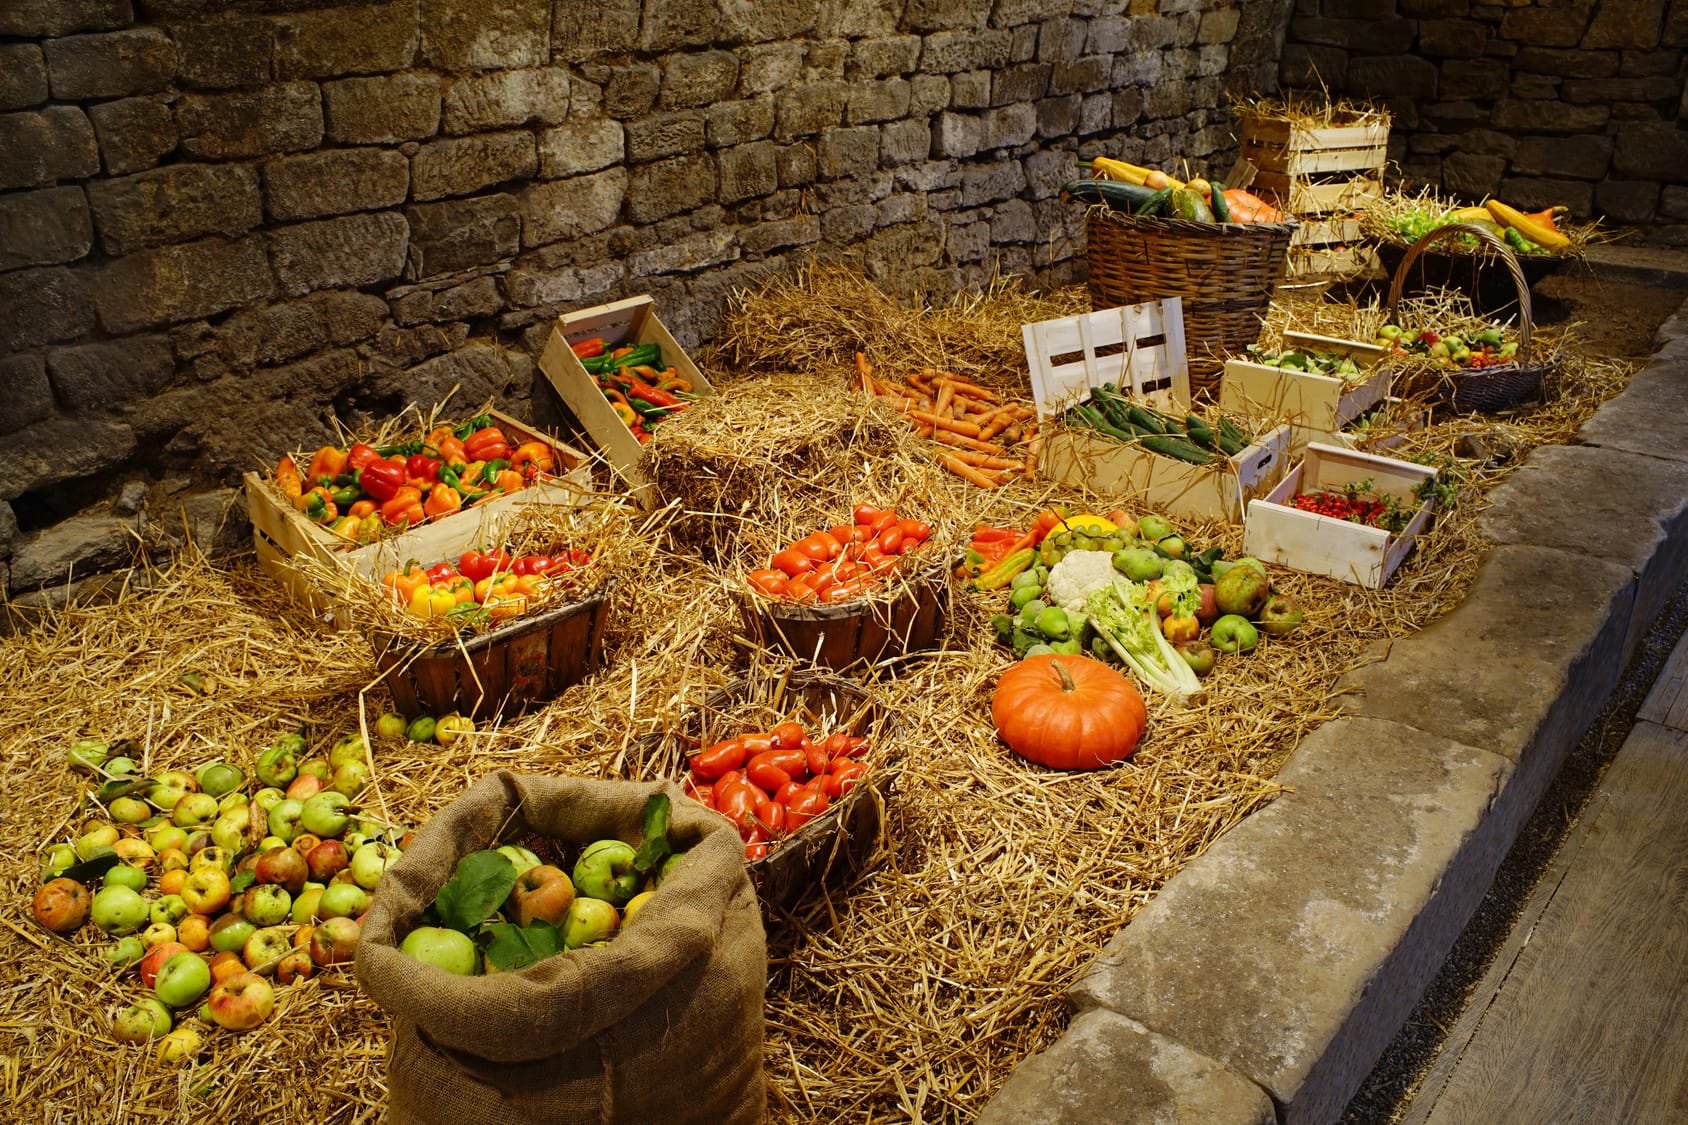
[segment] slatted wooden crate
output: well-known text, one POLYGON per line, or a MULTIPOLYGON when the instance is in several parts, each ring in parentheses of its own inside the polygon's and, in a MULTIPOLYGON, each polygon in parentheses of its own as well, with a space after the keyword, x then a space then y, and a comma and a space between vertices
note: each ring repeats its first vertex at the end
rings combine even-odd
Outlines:
POLYGON ((1325 441, 1388 396, 1389 370, 1377 366, 1387 350, 1377 345, 1299 332, 1284 333, 1282 351, 1335 353, 1353 358, 1362 371, 1352 379, 1344 379, 1317 371, 1272 366, 1235 358, 1227 362, 1221 385, 1220 408, 1252 418, 1288 422, 1292 427, 1292 445, 1297 449, 1312 441, 1325 441))
POLYGON ((1362 231, 1355 214, 1383 195, 1383 173, 1388 158, 1389 122, 1387 118, 1357 124, 1311 127, 1277 117, 1245 113, 1241 118, 1240 159, 1253 170, 1249 189, 1271 201, 1301 222, 1292 239, 1285 275, 1292 281, 1309 277, 1350 275, 1374 265, 1374 257, 1361 245, 1362 231))
MULTIPOLYGON (((1025 325, 1022 331, 1039 417, 1055 419, 1099 385, 1114 383, 1131 400, 1181 418, 1190 411, 1192 400, 1179 298, 1161 300, 1025 325)), ((1289 425, 1275 425, 1256 435, 1254 443, 1233 456, 1198 466, 1090 431, 1050 423, 1046 426, 1041 469, 1053 478, 1110 497, 1130 497, 1147 508, 1170 515, 1239 521, 1248 498, 1264 491, 1283 469, 1291 436, 1289 425)))

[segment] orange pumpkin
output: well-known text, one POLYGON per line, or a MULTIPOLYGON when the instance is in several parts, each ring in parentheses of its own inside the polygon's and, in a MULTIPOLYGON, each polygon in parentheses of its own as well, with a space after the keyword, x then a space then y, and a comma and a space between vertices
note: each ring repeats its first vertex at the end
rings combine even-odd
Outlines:
POLYGON ((1031 761, 1057 769, 1096 769, 1124 760, 1133 754, 1146 728, 1146 709, 1140 693, 1124 675, 1097 660, 1077 655, 1039 655, 1017 662, 1002 675, 992 699, 992 716, 999 735, 1015 753, 1031 761))

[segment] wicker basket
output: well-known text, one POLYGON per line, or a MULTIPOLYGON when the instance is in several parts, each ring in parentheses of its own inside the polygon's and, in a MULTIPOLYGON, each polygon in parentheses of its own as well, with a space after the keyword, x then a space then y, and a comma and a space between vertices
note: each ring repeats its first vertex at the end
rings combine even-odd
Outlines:
MULTIPOLYGON (((1501 239, 1486 230, 1471 224, 1451 223, 1431 231, 1409 247, 1393 275, 1385 308, 1385 323, 1396 323, 1396 310, 1409 272, 1422 253, 1438 242, 1465 234, 1486 242, 1506 268, 1515 286, 1519 317, 1519 344, 1513 365, 1466 370, 1436 368, 1432 396, 1449 404, 1456 412, 1491 412, 1506 409, 1532 398, 1542 398, 1545 379, 1555 366, 1554 361, 1531 363, 1531 340, 1533 321, 1530 288, 1516 253, 1501 239)), ((1403 383, 1398 380, 1396 389, 1410 394, 1422 380, 1410 377, 1403 383)))
POLYGON ((1138 217, 1104 207, 1092 207, 1085 218, 1090 292, 1093 308, 1110 308, 1172 297, 1181 297, 1192 393, 1202 397, 1215 398, 1226 357, 1242 353, 1258 339, 1265 310, 1285 275, 1287 254, 1297 223, 1209 223, 1172 218, 1138 217))
POLYGON ((838 671, 850 670, 930 648, 938 645, 948 616, 950 597, 950 573, 956 562, 930 542, 920 552, 928 557, 918 571, 892 579, 886 590, 847 602, 827 605, 800 605, 775 601, 746 589, 733 589, 747 636, 762 647, 775 648, 820 668, 838 671))
POLYGON ((476 636, 424 645, 379 630, 369 637, 376 661, 399 712, 410 716, 453 712, 482 717, 507 706, 518 707, 547 700, 586 677, 601 662, 603 634, 616 581, 613 576, 586 598, 519 618, 503 627, 476 636))
POLYGON ((894 742, 896 723, 888 708, 862 685, 824 672, 791 671, 739 679, 708 695, 701 703, 682 712, 674 727, 641 741, 637 763, 644 771, 684 783, 689 755, 705 745, 752 730, 765 730, 786 719, 796 719, 815 733, 844 732, 871 739, 863 781, 825 812, 772 847, 764 858, 747 860, 747 870, 765 904, 787 911, 811 888, 836 882, 860 870, 874 852, 882 828, 884 803, 892 791, 898 771, 894 742))

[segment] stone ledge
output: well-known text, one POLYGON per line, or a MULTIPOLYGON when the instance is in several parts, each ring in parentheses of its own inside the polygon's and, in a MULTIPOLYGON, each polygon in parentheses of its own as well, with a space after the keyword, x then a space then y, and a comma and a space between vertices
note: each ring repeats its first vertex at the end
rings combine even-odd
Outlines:
POLYGON ((1068 1030, 1053 1047, 1025 1061, 978 1118, 979 1125, 1050 1125, 1061 1122, 1116 1122, 1129 1120, 1199 1122, 1203 1125, 1274 1125, 1276 1118, 1271 1099, 1257 1086, 1225 1070, 1221 1065, 1116 1013, 1097 1008, 1074 1017, 1068 1030), (1107 1082, 1093 1081, 1097 1074, 1107 1075, 1107 1082))

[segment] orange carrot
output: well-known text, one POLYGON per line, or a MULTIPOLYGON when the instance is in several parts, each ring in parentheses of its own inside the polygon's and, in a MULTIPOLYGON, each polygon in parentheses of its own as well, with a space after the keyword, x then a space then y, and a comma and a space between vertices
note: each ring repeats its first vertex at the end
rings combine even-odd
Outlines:
POLYGON ((970 466, 950 455, 946 454, 939 458, 940 462, 953 473, 978 486, 986 488, 996 488, 996 481, 990 476, 970 466))
POLYGON ((934 433, 934 440, 947 444, 988 454, 1004 455, 1009 451, 1002 445, 983 441, 964 435, 937 428, 934 433))
POLYGON ((937 412, 928 412, 917 410, 912 410, 908 412, 915 418, 937 428, 974 438, 978 437, 981 428, 976 424, 968 421, 958 420, 937 412))
POLYGON ((1012 469, 1021 467, 1022 462, 1008 458, 967 450, 958 450, 948 456, 953 456, 966 463, 977 467, 991 469, 1012 469))
POLYGON ((1029 442, 1025 462, 1025 473, 1028 480, 1035 480, 1037 476, 1037 464, 1042 442, 1042 435, 1040 433, 1033 436, 1029 442))
POLYGON ((954 383, 944 378, 937 383, 937 394, 933 413, 941 415, 949 415, 954 396, 954 383))
POLYGON ((989 440, 1006 429, 1012 424, 1015 419, 1011 411, 1006 408, 999 408, 984 418, 980 420, 980 431, 979 436, 981 440, 989 440))
POLYGON ((987 402, 998 402, 998 395, 990 390, 970 381, 963 380, 958 377, 955 386, 955 394, 987 402))

